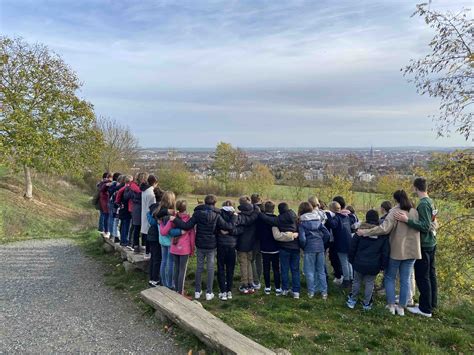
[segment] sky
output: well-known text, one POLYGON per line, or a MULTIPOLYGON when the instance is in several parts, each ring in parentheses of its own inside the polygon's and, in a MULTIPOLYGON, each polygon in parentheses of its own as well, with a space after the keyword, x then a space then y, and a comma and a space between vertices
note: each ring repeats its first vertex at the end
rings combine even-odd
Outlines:
MULTIPOLYGON (((399 70, 412 59, 428 54, 428 44, 434 33, 417 17, 410 17, 419 1, 399 0, 370 1, 336 0, 291 1, 267 0, 225 1, 203 0, 183 1, 87 0, 0 0, 0 32, 9 36, 20 36, 30 42, 41 42, 59 54, 78 74, 83 84, 79 95, 93 104, 97 115, 112 118, 131 129, 143 147, 213 147, 221 140, 242 147, 316 147, 465 146, 470 144, 461 135, 453 134, 448 138, 437 138, 431 116, 437 113, 439 102, 435 99, 418 95, 413 84, 407 82, 399 70)), ((431 8, 442 11, 457 11, 472 7, 472 1, 456 0, 432 0, 431 8)))

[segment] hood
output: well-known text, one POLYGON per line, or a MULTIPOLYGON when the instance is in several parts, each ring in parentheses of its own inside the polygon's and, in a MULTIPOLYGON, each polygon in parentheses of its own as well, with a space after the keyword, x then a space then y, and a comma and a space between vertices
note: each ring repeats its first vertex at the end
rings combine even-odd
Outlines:
POLYGON ((140 185, 140 190, 143 191, 144 191, 151 187, 151 186, 147 184, 149 183, 143 183, 141 184, 140 185))
POLYGON ((285 212, 289 211, 289 207, 288 204, 283 202, 278 205, 278 210, 280 215, 284 214, 285 212))
POLYGON ((292 210, 288 210, 282 214, 279 215, 279 222, 282 224, 294 224, 296 221, 297 217, 294 211, 292 210))
POLYGON ((252 204, 243 204, 239 206, 238 207, 239 211, 241 211, 241 213, 249 215, 249 214, 253 213, 253 212, 255 208, 252 204))
POLYGON ((346 209, 343 209, 339 212, 337 213, 339 213, 346 216, 348 216, 353 212, 350 212, 350 211, 346 209))
POLYGON ((317 220, 319 221, 321 220, 321 216, 315 211, 308 213, 306 213, 300 216, 300 220, 303 221, 317 220))
POLYGON ((235 212, 235 208, 231 206, 223 206, 221 210, 222 210, 228 213, 233 213, 235 212))
POLYGON ((152 214, 153 212, 159 205, 159 203, 152 203, 154 204, 150 205, 149 210, 152 214))
POLYGON ((301 224, 304 225, 305 228, 311 231, 315 231, 319 229, 321 227, 322 223, 318 220, 304 220, 306 221, 301 221, 301 224))
POLYGON ((188 213, 184 212, 183 213, 179 212, 178 211, 177 216, 185 222, 188 222, 189 221, 191 217, 188 213))
POLYGON ((368 222, 365 222, 361 223, 359 228, 362 229, 369 229, 373 228, 377 226, 377 224, 367 223, 368 222))
POLYGON ((214 206, 203 204, 202 204, 195 207, 194 211, 203 211, 210 210, 215 212, 219 214, 220 214, 220 209, 219 209, 214 206))

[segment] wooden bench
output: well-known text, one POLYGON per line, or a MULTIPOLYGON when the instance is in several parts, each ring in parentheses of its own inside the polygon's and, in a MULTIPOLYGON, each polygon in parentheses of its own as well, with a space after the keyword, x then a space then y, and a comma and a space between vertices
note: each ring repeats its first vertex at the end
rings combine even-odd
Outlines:
POLYGON ((141 295, 145 302, 154 307, 158 314, 162 317, 168 319, 196 336, 208 346, 223 354, 277 354, 241 334, 207 311, 196 301, 191 301, 186 298, 179 295, 175 292, 165 287, 160 286, 142 291, 141 295))
POLYGON ((137 254, 127 248, 122 246, 118 243, 116 243, 111 239, 102 236, 104 243, 104 249, 108 252, 115 251, 120 253, 121 257, 124 262, 124 266, 128 272, 130 269, 139 269, 143 271, 148 272, 149 266, 149 259, 145 258, 143 254, 137 254))

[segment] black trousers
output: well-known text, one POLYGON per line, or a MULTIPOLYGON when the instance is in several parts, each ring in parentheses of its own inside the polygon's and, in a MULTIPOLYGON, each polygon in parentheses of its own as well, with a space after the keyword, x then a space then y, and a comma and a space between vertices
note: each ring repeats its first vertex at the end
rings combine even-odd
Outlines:
POLYGON ((334 242, 330 242, 329 245, 329 259, 334 271, 334 277, 339 279, 343 276, 341 264, 337 253, 334 246, 334 242))
POLYGON ((234 273, 236 261, 236 251, 234 247, 218 246, 217 249, 217 264, 218 268, 217 273, 217 277, 221 293, 228 292, 232 291, 234 273))
POLYGON ((149 246, 151 255, 150 254, 149 269, 149 280, 152 281, 160 281, 160 267, 162 259, 161 244, 160 246, 159 241, 148 241, 149 246))
POLYGON ((136 247, 140 245, 140 233, 141 225, 132 225, 133 245, 131 246, 136 247))
POLYGON ((149 244, 147 240, 147 234, 141 233, 142 238, 142 242, 141 245, 144 246, 145 246, 145 253, 148 254, 150 253, 150 248, 149 244))
POLYGON ((274 277, 275 289, 280 289, 281 285, 280 260, 279 253, 271 254, 265 253, 261 253, 262 257, 263 267, 263 271, 265 286, 266 288, 270 288, 271 286, 270 269, 272 269, 274 277))
POLYGON ((425 313, 432 313, 433 309, 437 307, 437 282, 435 260, 436 246, 431 250, 422 249, 421 253, 422 255, 422 259, 416 260, 414 267, 416 284, 420 294, 419 301, 419 309, 425 313))

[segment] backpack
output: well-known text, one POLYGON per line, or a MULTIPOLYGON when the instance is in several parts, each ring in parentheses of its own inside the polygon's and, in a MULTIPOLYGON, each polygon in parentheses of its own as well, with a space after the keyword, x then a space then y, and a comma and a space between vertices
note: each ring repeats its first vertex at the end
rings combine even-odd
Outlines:
POLYGON ((437 233, 437 229, 439 228, 439 224, 437 220, 437 218, 438 210, 433 207, 435 206, 431 205, 432 212, 432 216, 430 224, 429 232, 435 237, 436 237, 437 233))
POLYGON ((96 192, 94 194, 92 198, 91 203, 95 208, 96 210, 100 210, 100 191, 103 184, 103 182, 100 182, 97 186, 96 192))

